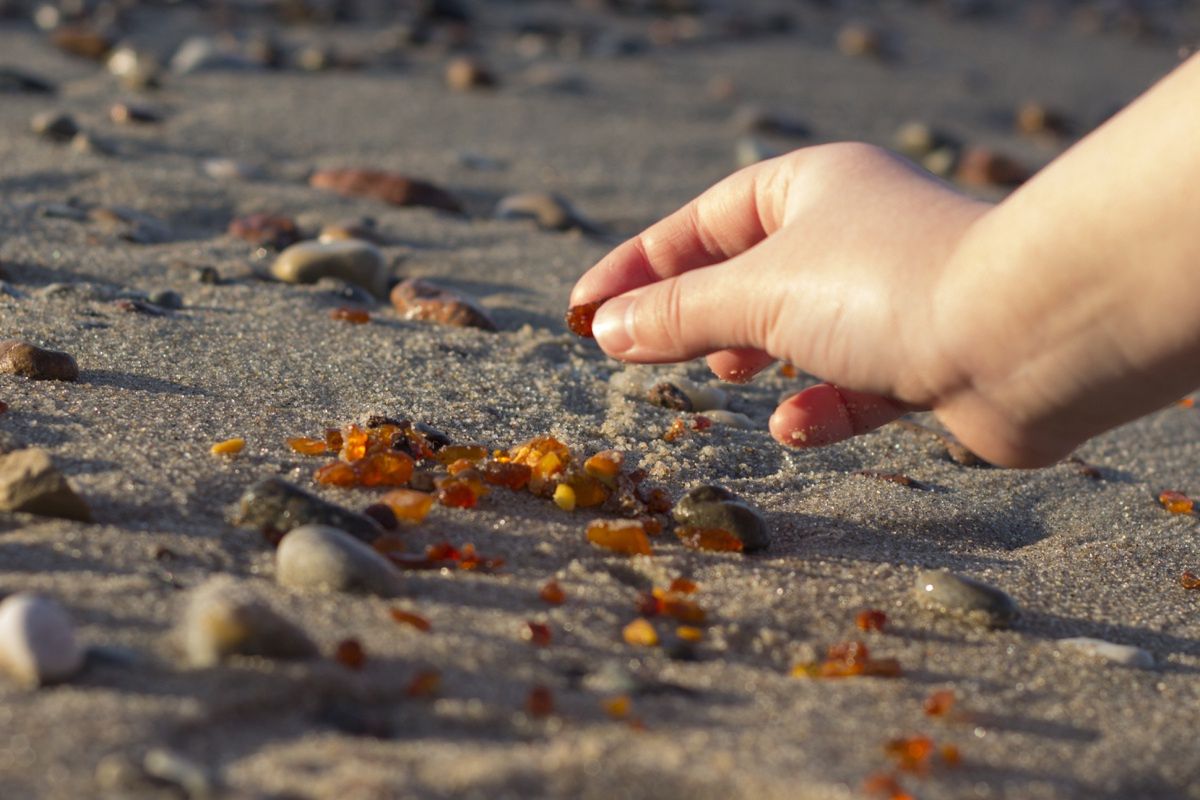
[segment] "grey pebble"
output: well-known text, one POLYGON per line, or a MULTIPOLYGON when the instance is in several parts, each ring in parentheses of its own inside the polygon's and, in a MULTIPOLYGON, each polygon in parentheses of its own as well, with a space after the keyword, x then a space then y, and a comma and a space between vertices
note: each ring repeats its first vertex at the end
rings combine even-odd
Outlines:
POLYGON ((323 242, 308 241, 292 245, 281 252, 271 267, 271 273, 276 279, 288 283, 314 283, 322 278, 329 277, 338 278, 363 287, 379 298, 387 295, 387 260, 381 250, 368 242, 357 240, 335 240, 323 242))
POLYGON ((766 548, 770 542, 769 528, 761 513, 751 505, 723 487, 714 485, 705 485, 690 490, 674 505, 672 515, 677 524, 691 527, 724 529, 732 533, 742 542, 744 552, 750 552, 766 548))
POLYGON ((714 409, 703 412, 703 415, 715 423, 738 429, 752 430, 757 427, 753 420, 748 416, 744 414, 724 409, 714 409))
POLYGON ((1019 614, 1018 605, 1008 594, 997 588, 972 578, 955 574, 945 570, 924 570, 918 575, 913 591, 918 604, 930 609, 963 618, 971 622, 993 628, 1008 628, 1019 614))
POLYGON ((173 290, 160 290, 147 295, 147 302, 164 309, 177 310, 182 308, 184 303, 181 295, 173 290))
POLYGON ((0 510, 24 512, 43 516, 88 522, 92 520, 90 509, 84 500, 78 496, 55 466, 48 453, 40 448, 28 448, 10 452, 0 457, 0 510))
POLYGON ((53 83, 37 75, 9 67, 0 67, 0 93, 53 94, 57 89, 53 83))
POLYGON ((179 636, 187 663, 195 668, 211 667, 235 655, 285 659, 302 659, 315 657, 319 650, 303 631, 264 602, 256 593, 228 576, 218 576, 207 581, 191 591, 180 623, 179 636))
POLYGON ((369 544, 383 533, 382 529, 370 518, 319 498, 276 477, 270 477, 252 485, 241 497, 234 524, 257 529, 271 541, 279 541, 280 537, 297 527, 310 524, 327 525, 340 529, 369 544))
POLYGON ((294 529, 283 537, 276 552, 276 579, 279 584, 293 588, 367 593, 388 597, 396 595, 401 589, 401 575, 398 569, 381 554, 344 531, 325 525, 306 525, 294 529))

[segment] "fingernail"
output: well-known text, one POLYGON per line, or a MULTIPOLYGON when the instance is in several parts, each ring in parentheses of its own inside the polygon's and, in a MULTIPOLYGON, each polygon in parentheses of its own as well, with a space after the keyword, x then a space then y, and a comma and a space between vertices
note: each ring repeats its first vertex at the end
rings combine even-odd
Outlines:
POLYGON ((613 355, 618 355, 631 349, 634 344, 632 332, 632 316, 630 312, 634 302, 633 298, 625 297, 619 297, 609 300, 600 307, 593 321, 592 332, 599 346, 606 352, 613 355))

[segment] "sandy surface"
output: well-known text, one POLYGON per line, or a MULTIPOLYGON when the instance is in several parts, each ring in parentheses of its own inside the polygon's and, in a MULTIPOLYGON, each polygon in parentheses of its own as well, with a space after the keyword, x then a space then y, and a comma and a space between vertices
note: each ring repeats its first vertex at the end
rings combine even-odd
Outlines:
MULTIPOLYGON (((1198 566, 1196 520, 1167 514, 1153 499, 1165 487, 1199 493, 1200 412, 1176 406, 1092 442, 1080 454, 1103 474, 1096 482, 1069 465, 1028 472, 967 468, 944 459, 935 443, 895 427, 825 451, 784 453, 764 431, 775 400, 804 382, 771 372, 732 395, 760 430, 717 429, 669 443, 658 438, 676 415, 611 391, 607 380, 620 366, 565 331, 561 315, 572 281, 621 237, 667 213, 733 168, 732 108, 751 101, 804 119, 812 139, 774 142, 779 148, 852 137, 886 144, 901 121, 920 117, 1039 165, 1057 152, 1011 134, 1012 108, 1036 97, 1090 128, 1176 62, 1175 39, 1136 41, 1121 33, 1082 34, 1062 18, 1036 31, 1022 18, 949 20, 918 4, 889 4, 872 15, 894 35, 897 57, 888 63, 842 57, 831 43, 847 13, 797 6, 797 32, 562 61, 584 86, 574 93, 531 87, 510 33, 513 21, 541 15, 641 33, 648 22, 539 3, 478 4, 482 50, 503 81, 494 93, 451 94, 440 81, 446 53, 414 47, 398 68, 327 72, 208 72, 173 78, 146 100, 166 112, 164 124, 132 129, 107 122, 107 105, 129 95, 96 65, 57 53, 25 22, 0 23, 0 64, 20 65, 61 82, 59 97, 0 95, 0 262, 17 297, 0 295, 0 334, 72 352, 83 370, 76 385, 0 376, 0 433, 48 449, 96 513, 93 526, 0 513, 0 594, 32 589, 60 598, 101 656, 69 684, 35 691, 0 686, 0 797, 106 797, 94 776, 101 759, 167 746, 213 771, 231 797, 394 798, 419 797, 834 798, 859 796, 863 777, 888 768, 884 742, 919 731, 962 749, 963 765, 905 783, 917 798, 1200 798, 1200 748, 1192 721, 1200 700, 1200 595, 1179 588, 1178 573, 1198 566), (620 447, 675 496, 696 483, 718 480, 762 507, 775 531, 771 550, 753 557, 698 554, 664 541, 650 560, 607 555, 584 541, 585 514, 498 490, 476 512, 436 508, 412 540, 468 542, 509 562, 502 574, 412 573, 400 601, 291 592, 274 585, 272 552, 258 535, 229 524, 231 506, 249 483, 276 474, 309 488, 314 461, 290 453, 283 440, 375 414, 422 419, 459 438, 501 447, 550 431, 583 452, 620 447), (405 322, 381 304, 366 327, 333 322, 326 313, 345 302, 334 286, 289 286, 255 278, 270 262, 224 232, 231 216, 256 211, 291 213, 309 226, 364 214, 379 220, 398 276, 426 276, 481 298, 502 328, 494 334, 405 322), (347 635, 361 640, 370 660, 358 674, 327 660, 291 665, 248 659, 204 671, 184 668, 170 638, 185 590, 220 572, 253 585, 306 628, 327 655, 347 635), (637 591, 690 575, 712 620, 695 663, 621 643, 637 591), (1024 610, 1014 631, 985 632, 919 611, 905 598, 920 566, 947 567, 1005 588, 1024 610), (354 165, 393 169, 429 178, 467 198, 467 219, 337 197, 306 186, 310 168, 354 165), (889 632, 861 635, 876 653, 901 660, 902 680, 805 681, 787 676, 791 665, 855 635, 854 612, 868 606, 887 610, 889 632), (490 219, 491 205, 506 192, 558 190, 612 234, 598 239, 490 219), (164 243, 129 244, 91 224, 44 216, 45 205, 70 201, 140 209, 168 227, 164 243), (61 107, 116 148, 113 156, 78 154, 28 133, 30 116, 61 107), (605 715, 594 673, 610 661, 635 672, 653 688, 632 698, 643 732, 605 715), (1094 636, 1148 648, 1160 665, 1147 671, 1091 661, 1054 644, 1063 636, 1094 636), (161 318, 120 312, 106 298, 119 291, 178 290, 186 307, 161 318), (354 737, 319 722, 332 703, 391 725, 389 738, 354 737), (199 162, 219 155, 262 164, 262 179, 224 183, 203 175, 199 162), (921 700, 938 688, 954 688, 967 715, 956 722, 925 718, 921 700), (521 712, 532 684, 552 686, 560 712, 548 721, 521 712), (439 700, 406 699, 407 681, 429 667, 443 674, 439 700), (924 492, 852 474, 862 468, 904 473, 931 486, 924 492), (434 631, 422 635, 387 618, 392 605, 426 614, 434 631), (518 633, 530 618, 553 626, 554 644, 533 649, 518 633), (211 457, 211 443, 236 434, 250 443, 237 459, 211 457), (551 609, 536 594, 554 575, 570 600, 551 609), (706 86, 715 75, 731 78, 738 98, 714 101, 706 86), (188 277, 196 265, 216 266, 226 281, 206 286, 188 277), (490 171, 463 165, 463 153, 497 161, 490 171), (41 289, 59 281, 76 287, 48 297, 41 289)), ((378 41, 377 29, 287 29, 286 42, 332 41, 352 50, 378 41)), ((148 21, 135 37, 169 54, 182 24, 148 21)), ((176 789, 142 784, 106 796, 177 797, 176 789)), ((372 501, 366 490, 320 492, 355 509, 372 501)), ((702 363, 675 368, 701 380, 702 363)))

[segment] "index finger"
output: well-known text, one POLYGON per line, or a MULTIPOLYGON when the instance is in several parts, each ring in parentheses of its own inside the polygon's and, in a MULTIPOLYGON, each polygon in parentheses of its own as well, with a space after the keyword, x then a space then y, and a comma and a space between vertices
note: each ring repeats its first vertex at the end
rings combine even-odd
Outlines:
POLYGON ((750 248, 780 226, 785 191, 776 191, 781 171, 776 159, 749 166, 724 179, 672 214, 616 248, 580 278, 571 294, 570 305, 576 306, 617 296, 626 292, 688 271, 722 262, 750 248))

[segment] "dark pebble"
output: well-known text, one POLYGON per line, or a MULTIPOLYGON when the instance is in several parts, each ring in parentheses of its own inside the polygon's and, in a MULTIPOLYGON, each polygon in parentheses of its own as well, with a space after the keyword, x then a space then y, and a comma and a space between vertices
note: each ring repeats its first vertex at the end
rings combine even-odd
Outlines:
POLYGON ((40 348, 27 342, 11 339, 0 342, 0 373, 16 374, 34 380, 48 380, 77 381, 79 374, 79 370, 74 358, 67 353, 40 348))
POLYGON ((384 532, 373 519, 324 500, 278 478, 271 477, 254 484, 241 497, 234 524, 257 529, 273 544, 277 544, 286 533, 301 525, 316 524, 336 527, 369 544, 384 532))

